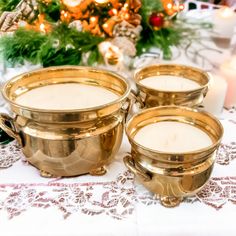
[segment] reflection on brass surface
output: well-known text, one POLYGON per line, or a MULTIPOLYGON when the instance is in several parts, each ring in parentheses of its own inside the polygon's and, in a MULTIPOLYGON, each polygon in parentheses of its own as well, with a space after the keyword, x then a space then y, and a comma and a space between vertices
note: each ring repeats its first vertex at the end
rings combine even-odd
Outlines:
POLYGON ((134 76, 135 81, 137 86, 139 90, 139 95, 145 107, 151 107, 171 105, 175 105, 193 107, 199 105, 203 100, 208 90, 209 82, 210 79, 209 74, 199 69, 192 67, 183 65, 167 64, 163 64, 161 65, 153 65, 137 70, 134 76), (181 77, 192 80, 200 84, 200 88, 192 90, 186 91, 163 91, 150 88, 140 83, 140 81, 146 78, 153 76, 158 76, 161 75, 168 75, 181 77))
POLYGON ((164 106, 166 107, 150 108, 145 110, 133 116, 126 126, 126 132, 132 147, 131 155, 127 155, 124 159, 125 164, 138 178, 144 186, 159 197, 161 202, 164 206, 171 207, 178 205, 184 197, 193 195, 203 187, 210 177, 213 167, 215 159, 215 152, 219 145, 223 134, 223 128, 219 121, 208 113, 202 112, 192 108, 173 106, 164 106), (144 126, 161 121, 173 121, 182 122, 193 125, 207 133, 214 144, 206 148, 195 151, 180 154, 178 153, 164 153, 149 149, 136 143, 134 139, 135 134, 144 126))
POLYGON ((3 114, 0 117, 0 126, 10 135, 16 138, 22 146, 23 152, 30 163, 41 170, 41 175, 46 177, 55 176, 74 176, 89 173, 99 175, 107 173, 104 166, 108 164, 117 152, 120 146, 123 134, 123 125, 126 114, 129 101, 130 86, 123 78, 116 74, 108 71, 88 67, 69 66, 53 67, 34 71, 15 77, 6 84, 3 89, 3 94, 5 98, 9 103, 15 115, 15 120, 3 114), (92 108, 75 110, 62 110, 54 111, 24 107, 14 102, 17 97, 28 90, 42 86, 60 83, 78 83, 103 87, 117 94, 119 98, 113 102, 92 108), (5 126, 10 120, 11 127, 5 126))

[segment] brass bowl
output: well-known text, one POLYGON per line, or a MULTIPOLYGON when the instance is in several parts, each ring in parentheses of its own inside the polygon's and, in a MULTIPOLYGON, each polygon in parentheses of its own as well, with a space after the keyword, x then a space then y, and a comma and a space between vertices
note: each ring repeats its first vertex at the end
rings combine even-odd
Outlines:
POLYGON ((202 70, 192 67, 183 65, 169 64, 161 64, 159 65, 153 65, 146 67, 137 70, 134 76, 134 79, 139 90, 139 99, 143 105, 147 108, 151 107, 172 105, 194 107, 200 105, 207 93, 210 79, 210 75, 202 70), (164 75, 176 76, 192 80, 198 83, 200 87, 196 89, 183 91, 165 91, 161 90, 153 89, 142 84, 140 81, 149 77, 154 76, 159 76, 164 75))
POLYGON ((169 106, 165 106, 167 107, 149 108, 133 116, 126 126, 126 131, 129 141, 131 144, 131 155, 127 155, 124 159, 125 165, 137 176, 139 180, 144 186, 158 197, 163 205, 168 207, 172 207, 177 205, 181 202, 183 198, 193 195, 199 191, 205 184, 208 180, 212 171, 215 159, 215 152, 219 145, 223 134, 223 128, 219 121, 209 114, 204 112, 199 112, 195 109, 185 107, 169 106), (174 121, 189 124, 201 129, 203 131, 211 138, 213 144, 206 148, 195 151, 182 153, 166 153, 146 148, 134 141, 135 134, 143 127, 161 121, 174 121))
POLYGON ((105 174, 104 166, 110 163, 113 157, 117 152, 120 146, 122 140, 124 121, 129 100, 130 86, 122 77, 114 73, 108 71, 88 67, 66 66, 62 66, 36 70, 16 77, 7 82, 3 88, 3 95, 10 105, 12 111, 15 115, 14 119, 5 114, 0 114, 0 126, 11 136, 16 138, 21 145, 23 152, 30 163, 41 170, 41 174, 46 177, 57 176, 74 176, 89 173, 94 175, 105 174), (103 87, 113 92, 118 95, 118 99, 113 102, 107 104, 86 109, 72 110, 55 110, 39 109, 21 106, 15 102, 16 98, 23 93, 34 88, 51 84, 59 84, 62 83, 79 83, 103 87))

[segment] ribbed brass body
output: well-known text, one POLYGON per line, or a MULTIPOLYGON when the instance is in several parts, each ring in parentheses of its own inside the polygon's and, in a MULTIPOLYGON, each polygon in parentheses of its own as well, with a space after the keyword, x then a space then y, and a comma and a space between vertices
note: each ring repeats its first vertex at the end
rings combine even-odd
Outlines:
POLYGON ((10 105, 15 116, 14 120, 3 113, 0 117, 0 123, 2 128, 10 135, 15 137, 22 146, 23 152, 30 163, 40 169, 43 176, 74 176, 88 173, 97 175, 105 173, 104 166, 108 164, 117 152, 120 146, 123 134, 123 126, 125 114, 129 103, 128 98, 130 91, 130 86, 122 77, 114 73, 103 70, 88 67, 67 66, 53 67, 34 71, 15 77, 6 84, 3 89, 3 95, 10 105), (105 88, 117 94, 119 98, 115 101, 105 105, 92 108, 76 110, 48 110, 25 107, 15 103, 15 99, 21 94, 38 87, 53 84, 61 84, 63 83, 78 83, 97 86, 105 88))

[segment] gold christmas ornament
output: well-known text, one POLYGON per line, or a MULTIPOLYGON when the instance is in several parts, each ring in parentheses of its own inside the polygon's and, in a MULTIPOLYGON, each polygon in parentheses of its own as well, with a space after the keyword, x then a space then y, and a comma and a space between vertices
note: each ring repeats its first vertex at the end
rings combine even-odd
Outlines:
POLYGON ((119 19, 115 16, 110 18, 102 25, 102 27, 106 34, 108 34, 111 38, 113 35, 113 30, 114 26, 118 23, 119 19))
POLYGON ((108 0, 94 0, 94 1, 97 5, 104 6, 105 6, 111 2, 108 0))
POLYGON ((80 4, 82 0, 62 0, 62 3, 67 7, 72 7, 70 8, 78 7, 80 4))
POLYGON ((74 17, 77 19, 85 18, 84 17, 84 15, 86 12, 87 7, 94 1, 92 0, 62 0, 63 5, 72 13, 74 13, 74 17))
POLYGON ((62 10, 61 12, 61 16, 60 17, 61 21, 69 23, 71 20, 71 15, 68 11, 62 10))
POLYGON ((130 9, 134 10, 134 12, 138 12, 142 5, 141 0, 128 0, 127 2, 129 6, 130 9))

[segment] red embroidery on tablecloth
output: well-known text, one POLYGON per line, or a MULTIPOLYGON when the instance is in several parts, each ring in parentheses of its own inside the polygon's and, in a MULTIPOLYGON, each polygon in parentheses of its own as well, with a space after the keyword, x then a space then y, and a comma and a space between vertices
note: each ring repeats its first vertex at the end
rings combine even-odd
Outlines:
POLYGON ((226 165, 231 164, 229 163, 235 159, 236 159, 236 142, 232 142, 228 144, 226 144, 222 143, 219 148, 217 152, 217 156, 216 163, 222 165, 226 165))
POLYGON ((197 198, 202 202, 208 205, 213 207, 218 210, 222 208, 226 203, 230 202, 234 204, 236 204, 236 178, 235 176, 233 177, 215 177, 211 179, 208 183, 202 190, 202 191, 197 194, 197 198))
POLYGON ((33 207, 46 209, 47 208, 52 207, 56 208, 62 212, 64 218, 66 218, 72 214, 79 212, 89 215, 105 214, 117 219, 122 219, 133 213, 134 208, 133 203, 134 190, 133 185, 133 177, 128 170, 116 178, 116 181, 95 183, 73 184, 52 183, 48 184, 4 184, 0 185, 0 210, 5 210, 8 214, 10 219, 21 214, 28 209, 33 207))
POLYGON ((0 168, 8 168, 14 164, 17 161, 24 156, 19 146, 16 141, 14 141, 6 145, 0 145, 0 168))
MULTIPOLYGON (((196 202, 201 202, 218 210, 222 208, 226 203, 230 202, 234 204, 236 204, 236 177, 213 177, 196 196, 190 197, 184 199, 183 203, 190 203, 192 204, 196 202)), ((138 194, 136 200, 140 203, 144 204, 148 206, 151 205, 155 205, 159 204, 159 200, 154 197, 154 195, 147 191, 145 191, 141 194, 138 194)))
POLYGON ((236 120, 231 120, 230 118, 229 122, 235 125, 236 125, 236 120))
POLYGON ((227 110, 230 114, 232 114, 236 113, 236 106, 233 107, 227 110))
MULTIPOLYGON (((19 215, 31 208, 42 208, 40 209, 54 208, 58 209, 62 214, 65 219, 72 214, 81 213, 93 216, 104 214, 112 217, 116 219, 122 219, 127 217, 133 213, 136 204, 144 204, 148 206, 153 205, 159 205, 159 200, 156 199, 153 194, 143 188, 138 190, 133 183, 134 178, 128 170, 116 179, 116 181, 108 182, 89 183, 79 184, 65 184, 61 183, 41 184, 10 184, 0 185, 0 210, 5 211, 8 213, 10 219, 19 215)), ((219 210, 226 204, 230 202, 236 205, 236 177, 213 177, 208 183, 196 196, 190 198, 186 198, 182 204, 192 204, 197 201, 219 210)))

